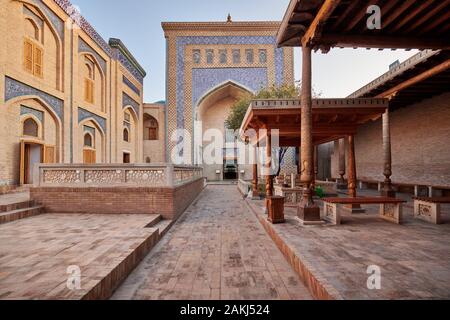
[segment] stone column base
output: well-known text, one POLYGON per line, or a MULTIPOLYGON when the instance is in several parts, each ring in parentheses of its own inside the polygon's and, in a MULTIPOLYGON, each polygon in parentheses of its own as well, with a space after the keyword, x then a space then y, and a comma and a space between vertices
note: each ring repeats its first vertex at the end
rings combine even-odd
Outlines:
POLYGON ((316 207, 302 207, 300 204, 298 207, 298 211, 297 216, 300 221, 303 225, 314 225, 323 224, 325 223, 322 219, 321 221, 320 212, 320 208, 315 206, 316 207))

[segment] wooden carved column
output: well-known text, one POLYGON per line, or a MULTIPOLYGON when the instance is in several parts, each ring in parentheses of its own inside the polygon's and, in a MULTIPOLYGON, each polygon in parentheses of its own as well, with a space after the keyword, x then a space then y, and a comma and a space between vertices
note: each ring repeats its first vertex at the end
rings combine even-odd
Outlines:
POLYGON ((252 168, 253 172, 252 187, 252 198, 256 198, 259 197, 258 182, 258 167, 257 163, 258 155, 258 145, 257 143, 254 147, 254 162, 252 168))
POLYGON ((312 183, 312 190, 314 191, 316 187, 316 183, 318 172, 318 146, 315 146, 314 149, 314 164, 313 168, 312 183))
MULTIPOLYGON (((353 198, 357 197, 357 183, 356 162, 355 155, 354 136, 349 134, 348 139, 348 193, 349 197, 353 198)), ((354 213, 364 212, 364 211, 359 204, 352 204, 354 205, 349 205, 349 209, 354 213)))
POLYGON ((338 157, 339 173, 339 177, 337 185, 338 189, 344 189, 348 186, 346 186, 344 176, 346 172, 345 153, 345 141, 344 139, 340 139, 339 141, 338 139, 338 157))
POLYGON ((266 205, 267 211, 268 213, 269 199, 269 198, 273 196, 273 176, 271 175, 272 157, 272 153, 271 134, 268 128, 266 140, 266 156, 265 171, 266 193, 266 205))
POLYGON ((394 189, 393 191, 392 183, 390 178, 392 174, 391 164, 392 160, 391 151, 390 123, 389 118, 389 112, 388 108, 384 114, 383 113, 382 119, 383 141, 384 170, 383 174, 384 174, 385 178, 383 187, 381 191, 381 195, 389 197, 395 197, 396 195, 394 189))
POLYGON ((348 195, 351 197, 356 197, 357 193, 356 192, 356 167, 355 154, 354 141, 354 137, 355 136, 352 135, 348 136, 348 195))
POLYGON ((311 84, 312 80, 311 63, 311 48, 307 46, 302 46, 302 53, 303 57, 302 62, 302 81, 301 104, 301 157, 300 161, 301 171, 301 181, 303 188, 303 195, 298 208, 298 216, 304 223, 320 221, 320 209, 315 204, 313 200, 311 187, 313 179, 313 168, 314 164, 312 128, 312 89, 311 84))

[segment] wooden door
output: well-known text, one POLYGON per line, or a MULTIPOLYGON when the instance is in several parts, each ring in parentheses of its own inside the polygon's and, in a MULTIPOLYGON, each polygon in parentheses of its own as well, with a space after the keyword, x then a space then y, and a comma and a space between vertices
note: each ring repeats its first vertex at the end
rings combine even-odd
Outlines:
POLYGON ((84 149, 83 152, 83 162, 86 164, 92 164, 96 163, 96 151, 94 150, 88 149, 84 149))
POLYGON ((25 143, 26 142, 22 141, 20 143, 20 185, 25 184, 25 176, 26 178, 25 168, 27 167, 25 161, 26 161, 25 156, 25 143))

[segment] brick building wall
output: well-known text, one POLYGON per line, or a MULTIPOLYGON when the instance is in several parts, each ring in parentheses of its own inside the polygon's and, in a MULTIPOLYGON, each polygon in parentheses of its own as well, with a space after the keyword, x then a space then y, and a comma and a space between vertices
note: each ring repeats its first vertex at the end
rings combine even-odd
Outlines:
POLYGON ((166 219, 176 219, 188 207, 201 191, 204 185, 203 179, 199 179, 181 186, 173 188, 165 187, 133 187, 89 188, 47 187, 38 187, 30 189, 30 197, 38 203, 45 207, 45 212, 52 213, 82 213, 105 214, 160 214, 166 219))
POLYGON ((144 162, 149 163, 160 163, 165 162, 165 105, 156 103, 152 104, 145 103, 144 106, 143 128, 144 132, 143 141, 144 146, 143 148, 144 158, 144 162), (152 121, 156 121, 157 140, 150 140, 150 134, 149 130, 152 125, 152 121))
MULTIPOLYGON (((394 183, 401 183, 450 187, 450 93, 446 93, 394 111, 390 113, 392 154, 392 179, 394 183)), ((382 120, 378 119, 359 128, 355 140, 356 163, 358 179, 367 180, 383 181, 382 120)), ((338 167, 337 146, 335 146, 332 158, 332 177, 338 177, 338 167)))
POLYGON ((92 160, 99 163, 121 162, 124 150, 130 153, 131 162, 142 162, 142 118, 143 80, 145 73, 120 40, 115 39, 107 44, 84 18, 76 14, 69 15, 72 11, 72 5, 66 0, 37 0, 33 1, 3 1, 0 10, 0 44, 0 133, 0 186, 20 184, 21 164, 24 157, 19 143, 42 146, 41 157, 44 162, 71 163, 83 163, 84 139, 85 133, 89 132, 94 140, 91 147, 95 154, 92 160), (24 122, 31 117, 39 128, 37 136, 26 134, 23 130, 24 122), (92 99, 86 97, 86 77, 93 82, 92 99), (130 125, 130 142, 123 141, 123 128, 130 125), (131 119, 125 124, 125 111, 131 114, 131 119))

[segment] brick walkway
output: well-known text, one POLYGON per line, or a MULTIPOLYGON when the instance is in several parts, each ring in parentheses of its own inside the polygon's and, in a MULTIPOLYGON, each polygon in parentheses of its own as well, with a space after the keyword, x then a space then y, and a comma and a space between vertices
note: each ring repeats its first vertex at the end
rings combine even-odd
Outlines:
POLYGON ((311 299, 311 296, 275 245, 262 228, 254 215, 247 208, 235 186, 210 185, 203 192, 197 202, 193 204, 163 239, 124 282, 114 295, 112 299, 311 299))

